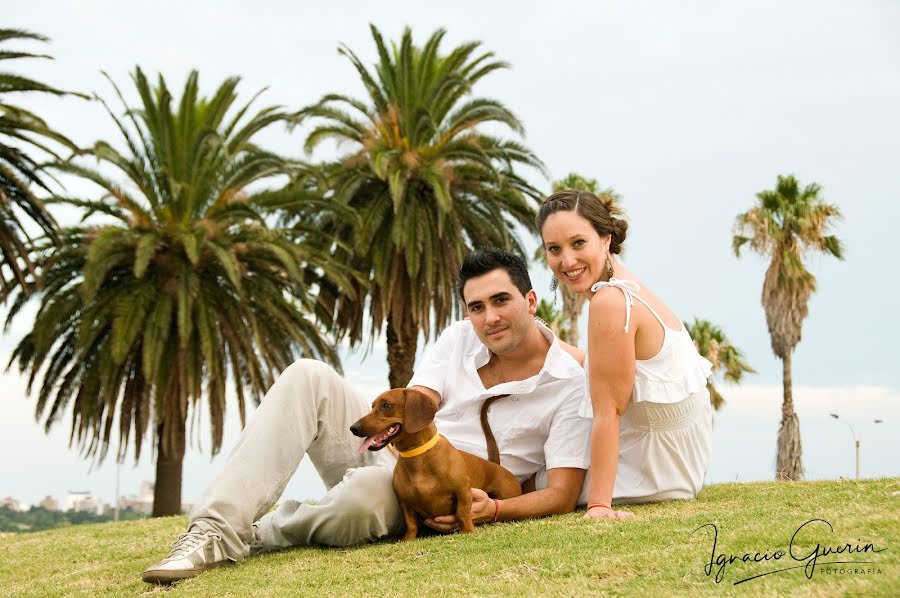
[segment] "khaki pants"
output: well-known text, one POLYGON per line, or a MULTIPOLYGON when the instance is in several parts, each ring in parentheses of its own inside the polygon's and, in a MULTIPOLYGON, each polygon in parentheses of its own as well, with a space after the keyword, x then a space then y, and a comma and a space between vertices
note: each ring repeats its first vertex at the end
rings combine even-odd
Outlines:
POLYGON ((363 441, 350 433, 349 427, 370 410, 370 405, 327 364, 305 359, 296 362, 286 369, 267 393, 227 459, 224 469, 206 488, 190 513, 191 524, 217 531, 221 536, 229 557, 239 561, 249 554, 251 543, 255 550, 270 550, 299 545, 347 546, 402 533, 405 525, 391 484, 395 457, 387 450, 358 454, 356 450, 363 441), (269 513, 307 453, 329 491, 315 506, 288 500, 269 513))

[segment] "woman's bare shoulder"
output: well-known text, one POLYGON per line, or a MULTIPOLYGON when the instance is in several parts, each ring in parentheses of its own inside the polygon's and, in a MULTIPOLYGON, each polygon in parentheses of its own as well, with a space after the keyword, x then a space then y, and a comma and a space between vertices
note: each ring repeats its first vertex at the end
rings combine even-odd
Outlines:
POLYGON ((583 351, 576 347, 564 341, 559 340, 560 347, 565 351, 571 355, 577 361, 581 367, 584 367, 584 359, 585 355, 583 351))
POLYGON ((591 321, 600 322, 615 320, 619 319, 620 312, 623 318, 625 313, 626 299, 621 290, 616 288, 607 286, 597 291, 589 300, 589 317, 591 321))

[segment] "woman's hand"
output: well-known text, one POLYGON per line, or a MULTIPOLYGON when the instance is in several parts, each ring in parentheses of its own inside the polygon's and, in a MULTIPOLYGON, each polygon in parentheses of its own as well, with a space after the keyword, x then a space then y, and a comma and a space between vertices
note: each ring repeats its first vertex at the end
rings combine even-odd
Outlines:
MULTIPOLYGON (((496 504, 483 490, 476 488, 472 488, 471 491, 473 500, 471 509, 473 524, 478 524, 491 521, 496 511, 496 504)), ((457 530, 459 525, 456 515, 453 514, 427 519, 423 522, 428 526, 437 531, 444 533, 449 533, 457 530)))
POLYGON ((620 510, 617 511, 603 505, 599 505, 589 509, 582 518, 589 519, 605 519, 622 520, 635 518, 631 512, 620 510))

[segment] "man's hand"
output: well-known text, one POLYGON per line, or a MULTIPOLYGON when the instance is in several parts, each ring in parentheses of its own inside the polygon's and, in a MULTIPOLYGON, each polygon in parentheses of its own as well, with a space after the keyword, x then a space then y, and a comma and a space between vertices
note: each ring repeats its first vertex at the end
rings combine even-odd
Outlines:
POLYGON ((619 510, 617 511, 602 505, 600 506, 596 506, 588 510, 582 518, 589 519, 606 519, 621 520, 634 518, 634 515, 630 512, 619 510))
MULTIPOLYGON (((472 488, 471 490, 473 502, 471 510, 473 522, 475 524, 491 521, 495 513, 496 506, 493 500, 482 489, 472 488)), ((457 530, 459 523, 455 514, 451 514, 430 519, 427 519, 423 522, 434 530, 444 533, 449 533, 457 530)))

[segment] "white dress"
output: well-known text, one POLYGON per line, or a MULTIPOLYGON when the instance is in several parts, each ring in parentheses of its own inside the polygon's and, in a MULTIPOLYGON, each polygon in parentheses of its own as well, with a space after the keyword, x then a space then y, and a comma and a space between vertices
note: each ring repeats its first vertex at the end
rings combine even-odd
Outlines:
MULTIPOLYGON (((679 331, 669 328, 651 306, 636 294, 641 288, 633 281, 612 278, 607 282, 598 282, 590 289, 595 292, 607 285, 619 289, 625 297, 627 333, 634 298, 644 304, 662 325, 665 339, 660 350, 653 358, 635 361, 635 378, 632 396, 620 421, 619 454, 613 497, 615 503, 635 503, 674 499, 692 499, 702 490, 711 455, 712 412, 706 383, 713 365, 700 355, 684 325, 679 331)), ((578 412, 585 417, 593 417, 587 355, 585 361, 586 392, 578 412)), ((587 500, 588 478, 583 490, 581 503, 587 500)))

